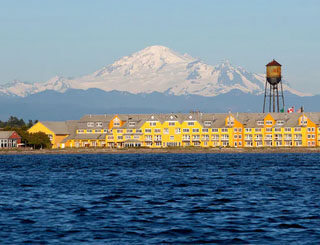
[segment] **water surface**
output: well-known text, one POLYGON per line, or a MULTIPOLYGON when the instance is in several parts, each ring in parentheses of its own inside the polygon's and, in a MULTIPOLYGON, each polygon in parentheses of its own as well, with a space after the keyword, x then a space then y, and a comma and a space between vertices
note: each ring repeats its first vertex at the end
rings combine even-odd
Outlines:
POLYGON ((161 243, 184 244, 222 243, 229 244, 315 244, 320 242, 320 154, 137 154, 103 155, 50 155, 0 156, 0 244, 42 243, 55 244, 107 243, 112 244, 157 244, 161 243))

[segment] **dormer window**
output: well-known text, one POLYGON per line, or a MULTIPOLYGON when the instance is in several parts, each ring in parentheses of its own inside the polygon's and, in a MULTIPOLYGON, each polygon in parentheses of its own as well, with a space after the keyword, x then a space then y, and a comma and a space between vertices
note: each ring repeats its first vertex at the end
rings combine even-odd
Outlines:
POLYGON ((102 122, 96 122, 96 127, 102 127, 102 122))
POLYGON ((266 125, 273 125, 273 121, 271 120, 267 120, 266 123, 266 125))
POLYGON ((257 120, 257 125, 259 126, 263 126, 264 125, 264 121, 259 120, 258 122, 257 120))
POLYGON ((282 120, 278 120, 277 119, 276 124, 280 126, 284 124, 284 121, 282 120))
POLYGON ((306 116, 302 116, 300 122, 301 125, 307 125, 307 117, 306 116))
POLYGON ((117 117, 113 119, 113 126, 115 127, 119 127, 120 126, 120 122, 119 117, 118 119, 117 117))
POLYGON ((149 123, 151 127, 152 127, 156 126, 156 122, 151 122, 149 123))
POLYGON ((129 127, 134 127, 135 126, 135 122, 129 122, 129 127))
POLYGON ((204 124, 205 127, 210 127, 212 124, 212 122, 210 121, 205 121, 204 124))
POLYGON ((94 122, 87 122, 87 127, 94 127, 94 122))
POLYGON ((230 115, 227 119, 227 122, 228 126, 233 126, 234 124, 234 118, 231 116, 230 115))

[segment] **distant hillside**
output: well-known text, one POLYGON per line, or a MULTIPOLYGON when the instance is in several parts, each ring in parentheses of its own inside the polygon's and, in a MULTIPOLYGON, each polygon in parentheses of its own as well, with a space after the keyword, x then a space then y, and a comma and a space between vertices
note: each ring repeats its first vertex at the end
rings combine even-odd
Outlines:
MULTIPOLYGON (((112 91, 108 92, 98 89, 79 90, 69 89, 65 93, 49 90, 24 97, 12 97, 4 95, 0 96, 1 109, 0 114, 0 120, 6 120, 11 115, 27 119, 50 120, 57 120, 78 119, 85 114, 124 113, 157 113, 180 112, 188 112, 191 110, 199 110, 203 112, 262 112, 263 95, 248 94, 238 90, 232 90, 226 93, 213 97, 209 97, 197 95, 175 95, 167 93, 154 92, 148 94, 144 93, 134 94, 126 92, 112 91)), ((320 96, 300 97, 294 94, 286 93, 286 106, 298 106, 304 105, 306 111, 319 111, 320 96)))

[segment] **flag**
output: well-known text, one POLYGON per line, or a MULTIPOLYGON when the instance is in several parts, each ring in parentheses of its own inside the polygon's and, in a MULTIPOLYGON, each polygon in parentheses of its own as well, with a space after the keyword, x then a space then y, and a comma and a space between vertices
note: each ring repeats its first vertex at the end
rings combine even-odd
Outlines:
POLYGON ((280 113, 284 113, 284 108, 282 108, 281 110, 280 108, 280 113))
POLYGON ((289 113, 293 113, 294 111, 294 106, 293 106, 287 109, 288 114, 289 113))

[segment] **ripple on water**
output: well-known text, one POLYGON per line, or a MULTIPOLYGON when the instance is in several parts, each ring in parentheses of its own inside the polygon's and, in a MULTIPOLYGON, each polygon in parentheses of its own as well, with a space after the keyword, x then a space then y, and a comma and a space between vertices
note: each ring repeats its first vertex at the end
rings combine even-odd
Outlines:
POLYGON ((64 155, 0 156, 0 235, 2 244, 20 244, 24 242, 32 244, 81 244, 160 244, 164 243, 177 244, 291 244, 301 240, 307 244, 317 244, 320 240, 319 219, 320 187, 320 154, 160 154, 96 155, 64 155))

